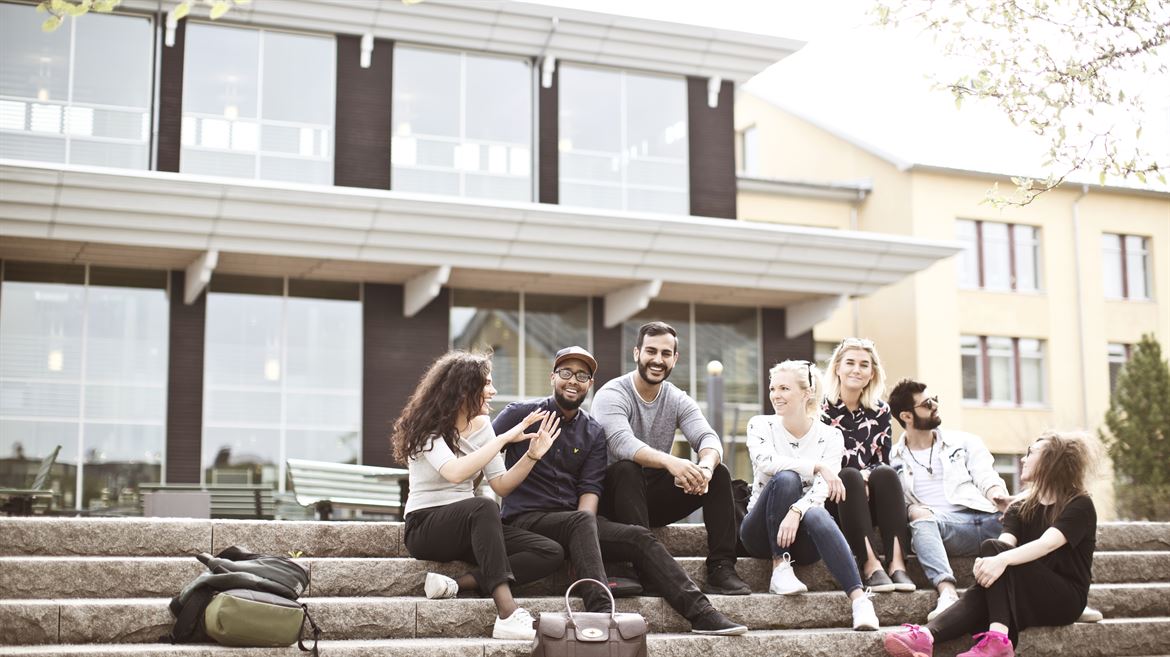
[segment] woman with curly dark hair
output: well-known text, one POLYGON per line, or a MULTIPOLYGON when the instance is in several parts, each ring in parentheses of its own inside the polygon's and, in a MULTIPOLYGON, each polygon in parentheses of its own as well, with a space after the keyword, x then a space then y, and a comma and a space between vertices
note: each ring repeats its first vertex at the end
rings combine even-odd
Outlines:
POLYGON ((1021 480, 1030 488, 1007 508, 1003 520, 1003 532, 998 539, 984 540, 973 568, 975 585, 967 589, 960 600, 923 627, 907 625, 904 630, 884 636, 885 651, 895 657, 930 657, 935 642, 944 642, 975 631, 976 646, 956 657, 1013 657, 1019 631, 1029 627, 1069 625, 1076 621, 1085 607, 1090 586, 1097 520, 1095 507, 1087 491, 1087 479, 1094 460, 1094 445, 1085 435, 1049 432, 1036 439, 1021 462, 1021 480))
POLYGON ((560 545, 535 533, 501 524, 498 504, 477 494, 480 482, 485 478, 495 493, 503 497, 515 490, 559 435, 559 419, 546 412, 533 412, 511 430, 496 436, 488 415, 496 390, 492 385, 490 360, 483 356, 455 350, 439 358, 425 374, 395 424, 391 441, 395 458, 408 464, 410 491, 405 511, 404 543, 413 558, 436 561, 468 561, 478 568, 454 578, 432 572, 427 574, 423 588, 428 598, 452 598, 461 590, 477 590, 494 598, 498 612, 493 631, 494 638, 531 640, 535 635, 531 613, 515 604, 509 583, 534 581, 555 571, 565 559, 560 545), (521 459, 510 469, 506 469, 500 452, 508 443, 530 440, 529 457, 521 459), (523 433, 532 424, 539 424, 536 434, 523 433))

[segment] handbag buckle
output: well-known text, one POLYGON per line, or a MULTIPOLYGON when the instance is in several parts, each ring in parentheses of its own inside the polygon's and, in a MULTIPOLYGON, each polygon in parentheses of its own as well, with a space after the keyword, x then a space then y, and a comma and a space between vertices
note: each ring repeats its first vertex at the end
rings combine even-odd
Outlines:
POLYGON ((605 633, 600 629, 591 627, 581 630, 581 634, 584 638, 591 639, 597 639, 602 637, 605 633))

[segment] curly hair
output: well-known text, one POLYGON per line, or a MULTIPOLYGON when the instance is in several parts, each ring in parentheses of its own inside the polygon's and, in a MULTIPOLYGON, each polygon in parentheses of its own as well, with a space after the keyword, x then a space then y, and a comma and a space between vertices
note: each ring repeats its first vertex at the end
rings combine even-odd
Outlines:
POLYGON ((854 350, 860 350, 866 352, 870 359, 872 371, 871 379, 861 393, 860 400, 861 406, 871 409, 877 409, 879 401, 885 389, 885 371, 875 345, 871 340, 852 337, 843 340, 836 348, 832 354, 825 377, 826 396, 833 404, 840 400, 841 382, 837 372, 847 352, 854 350))
POLYGON ((1088 494, 1086 481, 1096 460, 1095 445, 1087 434, 1075 433, 1044 432, 1033 444, 1045 442, 1044 449, 1030 458, 1038 459, 1033 465, 1029 492, 1018 502, 1020 517, 1028 522, 1039 513, 1044 512, 1043 522, 1050 524, 1056 520, 1070 501, 1077 497, 1088 494), (1053 503, 1045 509, 1042 503, 1045 498, 1053 503))
POLYGON ((479 415, 483 402, 483 393, 491 368, 490 357, 455 349, 438 358, 424 374, 395 423, 390 440, 395 460, 402 463, 429 449, 434 438, 440 435, 454 452, 458 435, 456 423, 460 413, 469 420, 479 415))

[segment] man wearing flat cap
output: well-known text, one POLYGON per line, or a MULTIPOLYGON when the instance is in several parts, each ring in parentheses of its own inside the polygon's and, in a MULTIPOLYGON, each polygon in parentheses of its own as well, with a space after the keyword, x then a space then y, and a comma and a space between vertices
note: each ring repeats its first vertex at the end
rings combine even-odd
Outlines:
MULTIPOLYGON (((607 442, 604 429, 580 407, 589 392, 598 366, 595 358, 584 348, 573 346, 557 351, 550 377, 553 393, 550 397, 510 403, 492 423, 497 434, 509 430, 533 411, 547 410, 560 417, 560 435, 545 455, 538 459, 529 454, 527 441, 510 443, 505 450, 505 462, 509 468, 524 457, 536 461, 528 477, 502 501, 502 522, 552 538, 564 547, 577 577, 608 582, 602 559, 632 562, 640 577, 656 589, 673 608, 691 623, 693 633, 731 636, 747 632, 747 627, 730 621, 716 609, 648 528, 614 522, 596 514, 606 474, 607 442)), ((579 586, 587 611, 610 611, 609 597, 596 586, 579 586)))

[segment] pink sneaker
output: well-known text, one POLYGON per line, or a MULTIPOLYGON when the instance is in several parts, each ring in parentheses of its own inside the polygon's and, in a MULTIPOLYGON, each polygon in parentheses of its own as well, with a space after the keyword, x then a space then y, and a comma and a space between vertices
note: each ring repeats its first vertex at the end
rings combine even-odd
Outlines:
POLYGON ((904 624, 902 630, 885 634, 883 641, 886 652, 892 657, 932 657, 933 645, 933 637, 929 631, 917 625, 909 624, 904 624))
POLYGON ((978 641, 971 650, 961 653, 955 657, 1015 657, 1015 653, 1011 642, 1008 636, 999 632, 990 631, 973 636, 978 641))

